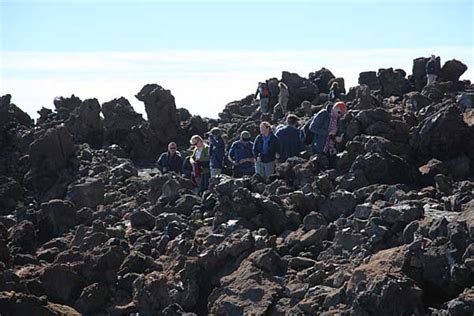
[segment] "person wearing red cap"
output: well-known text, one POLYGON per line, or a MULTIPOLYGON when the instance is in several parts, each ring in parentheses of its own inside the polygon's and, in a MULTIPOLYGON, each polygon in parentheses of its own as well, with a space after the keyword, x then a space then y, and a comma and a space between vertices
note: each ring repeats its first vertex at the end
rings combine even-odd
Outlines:
POLYGON ((338 136, 340 129, 340 119, 343 114, 347 112, 347 105, 341 101, 334 104, 329 103, 327 107, 314 115, 309 128, 314 135, 312 146, 313 154, 319 153, 323 153, 333 157, 337 152, 336 147, 336 143, 342 142, 342 137, 338 136))

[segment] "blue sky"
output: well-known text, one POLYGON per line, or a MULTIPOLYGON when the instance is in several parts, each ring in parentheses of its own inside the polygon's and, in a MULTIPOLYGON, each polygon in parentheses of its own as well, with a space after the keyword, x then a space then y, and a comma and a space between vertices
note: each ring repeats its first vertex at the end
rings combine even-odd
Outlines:
MULTIPOLYGON (((186 1, 82 1, 0 0, 0 62, 1 80, 0 93, 12 93, 14 102, 32 114, 42 106, 51 107, 54 96, 75 93, 81 98, 98 97, 101 103, 110 98, 123 96, 129 99, 139 112, 143 109, 133 96, 144 84, 154 82, 170 89, 176 98, 177 105, 187 107, 194 113, 215 117, 226 103, 251 93, 257 81, 272 76, 280 77, 282 69, 297 72, 304 76, 324 66, 332 70, 338 76, 344 76, 350 85, 356 84, 358 72, 369 70, 376 70, 380 67, 402 67, 410 74, 412 59, 433 53, 440 54, 443 60, 454 58, 460 59, 471 68, 473 64, 473 4, 472 0, 380 1, 186 1), (39 85, 36 98, 32 99, 30 89, 39 85)), ((472 80, 471 70, 463 76, 472 80)))

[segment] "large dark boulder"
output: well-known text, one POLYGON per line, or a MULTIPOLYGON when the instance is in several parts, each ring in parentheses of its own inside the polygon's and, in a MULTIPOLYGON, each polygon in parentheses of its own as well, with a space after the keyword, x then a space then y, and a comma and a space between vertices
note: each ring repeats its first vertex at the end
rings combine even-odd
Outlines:
POLYGON ((39 278, 42 286, 47 295, 51 300, 62 303, 71 304, 80 295, 84 280, 75 272, 73 268, 65 264, 56 264, 45 267, 41 273, 39 278))
POLYGON ((57 113, 60 119, 64 120, 68 119, 69 115, 77 108, 80 107, 81 103, 82 103, 81 99, 77 97, 74 94, 70 96, 72 97, 66 98, 62 97, 56 97, 53 102, 54 105, 57 113))
POLYGON ((329 84, 332 79, 336 78, 330 70, 323 67, 319 70, 314 72, 311 72, 308 77, 311 82, 315 84, 318 88, 320 93, 329 93, 329 88, 330 88, 329 84))
POLYGON ((10 213, 16 206, 18 201, 22 198, 23 194, 23 188, 18 182, 11 178, 0 176, 0 215, 6 215, 10 213))
POLYGON ((307 79, 300 77, 298 74, 285 71, 282 74, 282 81, 288 86, 290 95, 288 105, 288 110, 293 110, 298 107, 300 107, 301 103, 306 100, 311 101, 318 97, 319 93, 318 87, 314 83, 307 79))
POLYGON ((391 68, 386 69, 379 69, 377 76, 379 80, 382 90, 382 92, 385 97, 396 96, 401 96, 410 90, 410 86, 408 80, 405 78, 406 74, 403 70, 399 69, 394 70, 391 68))
POLYGON ((84 207, 94 208, 102 203, 104 198, 104 185, 101 179, 93 178, 87 178, 77 183, 71 184, 68 188, 67 198, 73 202, 77 209, 84 207))
POLYGON ((102 148, 104 132, 102 122, 100 115, 101 108, 98 100, 94 98, 85 100, 70 113, 69 118, 65 121, 65 125, 74 137, 76 143, 87 143, 94 148, 102 148))
POLYGON ((146 84, 136 96, 137 99, 144 102, 147 115, 150 126, 156 136, 156 141, 163 145, 164 145, 171 141, 175 140, 179 132, 179 125, 174 97, 170 91, 156 84, 146 84))
POLYGON ((66 127, 61 125, 48 129, 43 135, 31 143, 29 150, 29 154, 30 168, 24 177, 25 184, 39 199, 43 201, 64 196, 67 185, 71 182, 77 167, 74 161, 75 148, 72 135, 68 131, 66 127))
POLYGON ((425 162, 432 158, 443 160, 457 157, 465 154, 472 158, 474 132, 473 128, 468 126, 465 122, 459 108, 454 104, 447 106, 427 117, 416 127, 411 131, 410 140, 410 145, 419 160, 425 162))
POLYGON ((359 74, 358 83, 360 85, 367 85, 370 89, 371 90, 380 90, 381 86, 379 80, 375 71, 365 71, 367 72, 362 72, 359 74))
POLYGON ((69 201, 57 200, 52 200, 41 205, 41 210, 38 216, 38 227, 39 237, 43 240, 47 240, 53 237, 57 237, 72 228, 77 224, 77 214, 73 204, 69 201))
POLYGON ((117 144, 121 145, 126 136, 130 131, 133 126, 146 123, 141 114, 135 112, 133 108, 127 99, 122 97, 102 104, 102 108, 101 110, 104 117, 105 140, 107 144, 117 144))
POLYGON ((440 70, 439 77, 438 81, 451 81, 455 82, 460 80, 459 79, 464 72, 468 69, 468 67, 460 61, 453 59, 454 60, 447 61, 440 70))
POLYGON ((23 126, 30 127, 33 125, 33 121, 28 114, 27 114, 20 109, 15 104, 11 103, 11 94, 7 94, 0 97, 0 131, 4 128, 6 123, 10 122, 14 122, 23 126))

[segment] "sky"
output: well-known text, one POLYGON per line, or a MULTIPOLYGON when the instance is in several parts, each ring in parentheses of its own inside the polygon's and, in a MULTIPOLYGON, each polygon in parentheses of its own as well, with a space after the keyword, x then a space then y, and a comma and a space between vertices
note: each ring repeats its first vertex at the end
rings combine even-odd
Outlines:
POLYGON ((72 93, 84 100, 95 97, 102 103, 123 96, 129 100, 137 112, 144 113, 144 105, 133 96, 147 83, 156 83, 171 91, 175 97, 177 107, 185 107, 193 114, 215 118, 228 102, 240 99, 254 92, 259 81, 272 77, 281 78, 281 71, 289 71, 307 77, 310 72, 326 67, 339 77, 344 77, 348 86, 355 86, 359 72, 391 67, 404 69, 410 75, 414 58, 435 54, 441 56, 442 62, 455 58, 465 63, 470 68, 461 78, 473 80, 474 54, 473 43, 474 29, 472 0, 382 0, 244 1, 221 1, 81 0, 0 0, 0 94, 12 93, 12 101, 35 118, 40 107, 54 108, 53 101, 56 96, 69 97, 72 93))

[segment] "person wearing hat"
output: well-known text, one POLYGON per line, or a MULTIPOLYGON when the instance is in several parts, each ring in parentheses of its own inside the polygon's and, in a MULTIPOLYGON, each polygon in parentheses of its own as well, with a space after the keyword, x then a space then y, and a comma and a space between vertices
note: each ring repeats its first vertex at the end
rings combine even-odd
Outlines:
POLYGON ((222 131, 217 127, 215 127, 210 130, 210 132, 206 134, 208 136, 208 140, 210 145, 209 149, 210 161, 210 177, 216 177, 222 173, 223 166, 225 153, 225 144, 222 138, 222 131))
POLYGON ((198 193, 201 193, 208 189, 210 172, 209 167, 210 162, 209 147, 203 140, 199 135, 193 135, 190 140, 190 144, 194 147, 193 151, 189 160, 192 166, 192 178, 195 182, 198 188, 198 193))
POLYGON ((310 130, 314 135, 312 146, 313 154, 319 153, 323 153, 331 157, 337 153, 336 144, 342 142, 342 137, 338 136, 340 131, 340 119, 347 111, 347 107, 345 103, 340 101, 332 105, 330 102, 327 107, 315 114, 309 127, 310 130))
POLYGON ((251 140, 251 134, 247 131, 242 131, 240 135, 240 139, 236 141, 231 145, 228 156, 229 161, 233 164, 233 176, 237 178, 243 177, 245 175, 250 175, 254 174, 255 168, 254 170, 255 159, 253 155, 253 143, 251 140))

